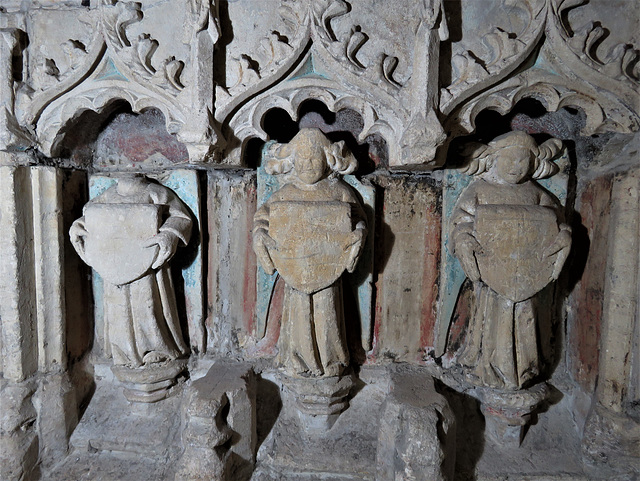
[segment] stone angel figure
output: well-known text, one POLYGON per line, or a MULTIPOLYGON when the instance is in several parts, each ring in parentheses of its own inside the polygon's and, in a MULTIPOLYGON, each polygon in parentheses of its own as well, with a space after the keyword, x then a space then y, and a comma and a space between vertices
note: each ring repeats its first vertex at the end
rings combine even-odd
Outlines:
POLYGON ((515 131, 498 137, 487 145, 475 146, 470 163, 463 172, 477 177, 462 193, 453 212, 451 223, 452 248, 469 280, 473 283, 473 300, 465 340, 456 355, 456 363, 462 366, 473 384, 496 389, 515 390, 524 388, 540 374, 541 363, 538 347, 537 310, 544 307, 537 304, 535 295, 558 277, 571 248, 571 229, 562 219, 557 201, 534 180, 556 174, 558 168, 552 161, 562 150, 562 142, 552 138, 539 146, 531 136, 523 132, 515 131))
POLYGON ((343 142, 333 143, 318 129, 304 128, 289 143, 274 145, 266 169, 269 174, 288 175, 287 182, 264 203, 255 214, 253 233, 254 249, 264 270, 271 275, 276 269, 285 282, 284 301, 280 335, 278 343, 279 359, 287 375, 303 377, 328 377, 341 375, 350 358, 347 346, 343 308, 341 276, 344 271, 352 272, 360 256, 367 232, 364 211, 354 191, 339 177, 355 170, 358 163, 351 153, 345 151, 343 142))
POLYGON ((169 264, 179 244, 187 245, 191 233, 192 221, 186 206, 169 188, 151 182, 141 174, 121 173, 117 177, 117 183, 85 205, 82 217, 75 221, 70 230, 71 242, 82 259, 99 273, 104 281, 104 344, 106 355, 113 358, 114 365, 135 369, 181 358, 188 352, 181 330, 169 264))

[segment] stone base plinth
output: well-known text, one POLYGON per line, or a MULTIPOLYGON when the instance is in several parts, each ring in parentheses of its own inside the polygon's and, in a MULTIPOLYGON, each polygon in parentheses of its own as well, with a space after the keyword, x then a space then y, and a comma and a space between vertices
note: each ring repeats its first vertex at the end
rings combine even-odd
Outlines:
POLYGON ((636 479, 640 474, 640 420, 633 418, 625 413, 617 413, 607 409, 598 403, 593 409, 585 425, 582 443, 582 452, 586 470, 593 478, 636 479))
POLYGON ((350 373, 339 377, 313 378, 296 377, 284 375, 280 375, 283 385, 295 395, 298 415, 303 426, 309 432, 327 431, 334 425, 341 413, 349 407, 348 397, 355 384, 355 376, 350 373))
POLYGON ((476 387, 470 394, 477 398, 481 403, 480 407, 486 421, 485 434, 498 443, 505 444, 520 445, 526 432, 526 427, 530 422, 533 414, 549 395, 550 387, 545 383, 540 383, 529 388, 513 391, 476 387))
POLYGON ((218 481, 239 481, 248 479, 255 464, 256 434, 256 377, 250 364, 218 360, 211 367, 205 376, 192 382, 185 390, 182 407, 182 433, 181 438, 183 451, 177 466, 175 481, 206 481, 214 479, 218 481))
POLYGON ((165 362, 133 369, 125 366, 114 366, 111 368, 114 375, 123 385, 123 392, 126 398, 131 402, 152 403, 165 399, 168 396, 170 389, 176 382, 177 377, 186 369, 187 360, 173 360, 165 362))
POLYGON ((312 384, 302 384, 306 379, 295 380, 293 386, 283 384, 290 379, 275 373, 263 373, 263 390, 270 386, 281 398, 282 405, 272 426, 258 425, 260 448, 258 452, 258 462, 252 480, 261 481, 334 479, 338 480, 381 481, 396 479, 406 470, 415 473, 415 479, 447 480, 455 460, 454 421, 446 400, 435 391, 431 375, 425 369, 394 366, 362 367, 348 392, 349 378, 327 380, 321 387, 315 386, 316 391, 324 390, 325 395, 314 398, 310 392, 312 384), (317 419, 310 419, 310 406, 315 409, 317 419), (267 438, 260 442, 262 429, 268 432, 267 438), (439 433, 444 433, 446 441, 444 445, 439 433), (334 423, 328 428, 328 423, 321 424, 328 419, 334 423), (348 399, 348 409, 343 410, 348 399), (329 418, 337 413, 336 419, 329 418))

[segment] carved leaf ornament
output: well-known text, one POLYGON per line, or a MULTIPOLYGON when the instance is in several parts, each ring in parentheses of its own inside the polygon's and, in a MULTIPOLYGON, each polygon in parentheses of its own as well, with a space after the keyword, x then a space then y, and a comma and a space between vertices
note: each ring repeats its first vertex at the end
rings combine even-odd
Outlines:
POLYGON ((85 37, 76 34, 40 54, 24 57, 37 59, 21 83, 11 79, 16 99, 8 109, 22 129, 34 133, 35 143, 46 156, 57 156, 65 133, 85 109, 101 113, 117 100, 127 100, 135 112, 152 106, 163 111, 168 131, 187 144, 193 162, 203 161, 213 150, 224 151, 223 162, 241 166, 249 138, 268 139, 262 124, 268 109, 283 108, 295 121, 302 102, 311 98, 322 101, 331 110, 350 109, 361 114, 365 124, 358 140, 375 133, 386 139, 391 167, 442 166, 447 143, 455 136, 474 132, 476 116, 486 108, 506 113, 520 100, 527 97, 539 100, 549 111, 570 106, 586 112, 585 135, 607 132, 631 132, 640 128, 637 99, 640 94, 640 52, 634 44, 606 42, 608 26, 594 20, 571 26, 573 12, 590 5, 583 0, 501 0, 491 3, 492 22, 479 22, 479 4, 470 0, 460 1, 462 20, 455 38, 449 39, 449 22, 458 20, 451 5, 442 0, 399 1, 392 4, 341 0, 279 0, 266 33, 252 45, 215 65, 224 65, 226 80, 214 85, 214 46, 221 37, 217 0, 174 0, 185 7, 182 38, 174 44, 153 31, 154 20, 145 19, 145 1, 104 0, 78 12, 76 21, 88 32, 85 37), (449 42, 450 58, 440 59, 443 42, 449 42))

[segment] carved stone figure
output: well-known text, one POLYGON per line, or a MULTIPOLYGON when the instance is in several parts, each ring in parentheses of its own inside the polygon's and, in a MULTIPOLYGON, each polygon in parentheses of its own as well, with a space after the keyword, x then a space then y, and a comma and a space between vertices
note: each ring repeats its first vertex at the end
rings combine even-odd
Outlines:
POLYGON ((501 136, 475 150, 472 160, 465 173, 478 176, 463 192, 453 213, 451 237, 454 251, 468 277, 473 283, 473 306, 464 343, 457 355, 457 363, 462 366, 473 384, 501 390, 518 390, 526 387, 539 376, 541 363, 538 347, 536 316, 536 294, 559 276, 571 246, 571 228, 562 222, 556 200, 533 180, 555 173, 557 167, 550 161, 561 151, 561 141, 551 139, 538 146, 533 138, 524 132, 515 131, 501 136))
POLYGON ((346 340, 340 275, 346 270, 352 273, 359 258, 366 234, 366 226, 364 212, 353 190, 337 176, 353 172, 358 164, 352 154, 344 152, 344 142, 332 144, 319 129, 302 129, 289 144, 274 146, 274 157, 266 167, 270 174, 291 174, 289 182, 273 194, 254 216, 254 249, 263 268, 270 274, 277 270, 286 282, 281 329, 278 347, 280 361, 286 373, 292 376, 332 377, 341 375, 350 360, 346 340))
MULTIPOLYGON (((181 358, 188 352, 181 330, 174 291, 168 263, 175 253, 179 243, 186 245, 189 239, 192 223, 188 210, 176 195, 166 187, 151 182, 141 174, 118 174, 118 182, 84 206, 82 217, 74 222, 70 230, 71 241, 81 258, 98 272, 104 280, 104 347, 106 355, 114 360, 116 375, 136 384, 164 382, 163 374, 154 375, 151 380, 137 374, 132 377, 125 374, 128 370, 155 366, 181 358)), ((183 368, 171 369, 174 378, 183 368)))

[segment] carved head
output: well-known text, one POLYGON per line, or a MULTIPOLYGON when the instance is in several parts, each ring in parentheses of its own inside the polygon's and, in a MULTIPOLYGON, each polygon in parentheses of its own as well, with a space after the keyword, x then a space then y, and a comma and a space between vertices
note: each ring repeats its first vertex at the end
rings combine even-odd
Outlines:
POLYGON ((539 146, 531 136, 524 132, 514 131, 499 136, 487 145, 481 144, 471 144, 467 150, 467 156, 471 158, 471 162, 461 170, 470 175, 482 176, 501 183, 517 184, 530 179, 539 179, 553 175, 558 171, 558 167, 553 161, 560 153, 562 149, 562 142, 557 139, 549 139, 539 146))
POLYGON ((321 130, 314 128, 304 128, 287 144, 275 144, 269 148, 269 154, 273 157, 267 161, 266 172, 273 175, 294 172, 296 177, 304 184, 311 185, 330 175, 344 175, 352 173, 357 167, 357 162, 352 153, 347 150, 343 141, 332 143, 321 130))

